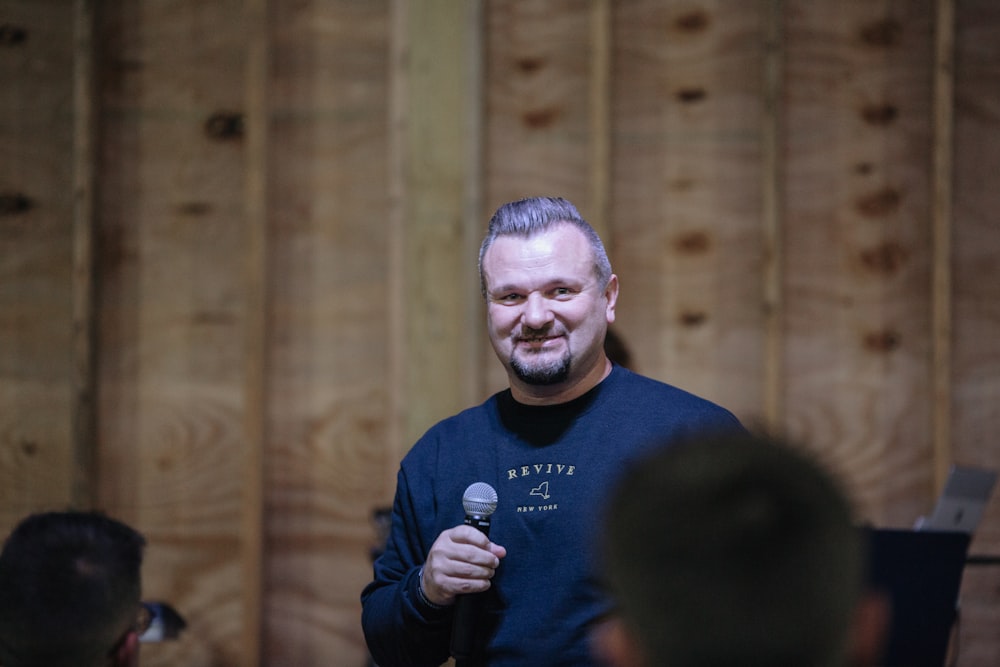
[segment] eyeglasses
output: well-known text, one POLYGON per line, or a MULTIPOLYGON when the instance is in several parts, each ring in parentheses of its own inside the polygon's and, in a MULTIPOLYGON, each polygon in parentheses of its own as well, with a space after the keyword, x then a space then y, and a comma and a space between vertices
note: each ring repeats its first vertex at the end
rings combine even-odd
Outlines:
POLYGON ((171 607, 165 603, 141 601, 139 605, 136 615, 128 629, 119 640, 112 649, 112 653, 117 651, 130 633, 134 632, 141 643, 152 643, 175 639, 186 625, 182 617, 171 607))
POLYGON ((148 603, 144 602, 140 602, 136 615, 131 624, 114 645, 108 655, 113 655, 118 652, 127 639, 130 634, 134 632, 140 638, 149 630, 152 625, 155 615, 155 609, 148 603))
POLYGON ((133 624, 132 629, 140 637, 146 633, 150 628, 156 615, 156 612, 152 604, 145 602, 140 602, 138 612, 133 624))
POLYGON ((139 641, 145 643, 152 643, 173 640, 178 638, 182 630, 186 628, 186 621, 172 606, 165 602, 159 601, 154 602, 144 601, 140 606, 134 629, 139 636, 139 641))

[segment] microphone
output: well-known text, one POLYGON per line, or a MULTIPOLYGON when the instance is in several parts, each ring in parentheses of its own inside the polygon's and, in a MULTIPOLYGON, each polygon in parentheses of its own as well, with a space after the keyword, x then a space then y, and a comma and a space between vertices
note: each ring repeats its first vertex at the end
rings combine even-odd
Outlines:
MULTIPOLYGON (((483 601, 483 593, 459 595, 455 604, 450 651, 455 660, 466 660, 474 656, 476 645, 476 625, 483 601)), ((497 492, 490 485, 483 482, 475 482, 464 491, 462 502, 465 513, 464 525, 471 525, 488 537, 491 523, 490 518, 496 509, 498 500, 497 492)))

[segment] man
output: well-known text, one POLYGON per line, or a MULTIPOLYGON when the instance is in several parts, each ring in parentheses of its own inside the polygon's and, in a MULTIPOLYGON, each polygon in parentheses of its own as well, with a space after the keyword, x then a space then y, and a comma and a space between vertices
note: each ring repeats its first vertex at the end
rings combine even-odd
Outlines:
POLYGON ((552 198, 537 198, 508 203, 495 212, 480 250, 479 265, 491 344, 508 374, 510 388, 430 428, 400 463, 388 548, 374 565, 374 579, 362 592, 362 623, 371 654, 380 667, 438 665, 448 659, 454 606, 459 596, 486 592, 486 604, 477 620, 477 654, 460 664, 576 666, 591 664, 588 628, 609 610, 591 560, 591 530, 607 488, 627 460, 651 442, 680 439, 705 429, 742 429, 734 415, 721 407, 613 364, 603 351, 607 327, 614 321, 619 285, 599 236, 568 201, 552 198), (499 497, 489 537, 463 522, 463 491, 477 481, 493 486, 499 497))
POLYGON ((4 667, 133 667, 138 664, 138 637, 141 631, 141 620, 148 618, 140 601, 141 591, 140 571, 145 543, 143 536, 125 524, 98 513, 69 511, 34 514, 22 521, 9 536, 0 555, 0 664, 4 667))
POLYGON ((617 616, 595 633, 600 653, 612 667, 645 667, 664 664, 673 667, 856 667, 876 665, 888 625, 886 599, 865 591, 864 534, 856 527, 848 499, 830 474, 802 452, 762 437, 733 435, 670 446, 637 461, 619 481, 608 506, 602 543, 609 587, 619 604, 617 616))

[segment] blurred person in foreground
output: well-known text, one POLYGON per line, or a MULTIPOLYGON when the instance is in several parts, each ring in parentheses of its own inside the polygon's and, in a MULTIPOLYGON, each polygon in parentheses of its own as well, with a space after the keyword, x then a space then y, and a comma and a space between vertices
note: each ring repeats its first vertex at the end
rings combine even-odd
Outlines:
POLYGON ((472 649, 458 665, 581 667, 592 664, 589 630, 610 608, 593 564, 593 528, 605 495, 626 462, 652 442, 675 441, 706 430, 743 429, 736 417, 723 407, 667 384, 633 372, 609 359, 605 346, 608 326, 614 321, 619 285, 600 237, 569 201, 541 196, 501 205, 491 220, 478 257, 490 342, 508 377, 509 387, 480 404, 434 425, 414 445, 400 464, 387 548, 374 564, 374 579, 362 592, 362 624, 370 652, 380 667, 417 667, 443 664, 454 650, 454 608, 461 595, 484 593, 482 613, 477 615, 472 649), (479 482, 492 486, 498 495, 489 536, 463 523, 463 490, 479 482))
POLYGON ((618 606, 615 614, 595 632, 595 648, 605 662, 615 667, 870 667, 878 664, 888 628, 888 602, 883 596, 866 590, 866 555, 864 532, 856 525, 851 502, 835 476, 804 451, 780 440, 758 435, 735 434, 699 439, 660 449, 634 463, 615 487, 603 521, 601 551, 609 589, 618 606))
POLYGON ((139 637, 148 619, 148 612, 141 602, 141 567, 145 543, 144 537, 126 524, 96 512, 68 511, 33 514, 21 521, 8 537, 0 554, 0 667, 134 667, 138 665, 139 637))

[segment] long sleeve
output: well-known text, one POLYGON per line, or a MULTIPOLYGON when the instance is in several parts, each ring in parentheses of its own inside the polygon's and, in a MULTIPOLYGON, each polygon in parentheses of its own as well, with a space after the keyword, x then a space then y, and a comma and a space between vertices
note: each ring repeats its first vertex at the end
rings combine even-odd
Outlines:
POLYGON ((384 554, 374 565, 374 580, 362 592, 362 623, 369 650, 380 667, 440 665, 448 659, 453 611, 430 606, 418 596, 418 573, 440 531, 459 525, 464 517, 461 500, 465 487, 474 482, 488 482, 497 490, 499 498, 489 537, 508 551, 494 577, 478 623, 487 662, 493 667, 521 667, 528 664, 552 667, 579 667, 596 664, 590 650, 590 631, 611 608, 600 583, 592 549, 594 521, 604 495, 627 461, 653 444, 684 440, 707 430, 741 428, 737 419, 728 411, 681 390, 618 367, 592 391, 565 404, 542 406, 519 405, 506 389, 482 404, 436 423, 411 449, 400 464, 390 535, 384 554))
POLYGON ((393 508, 392 528, 385 552, 374 564, 374 580, 362 591, 362 625, 370 653, 379 667, 410 666, 414 667, 442 665, 448 658, 452 614, 450 609, 431 606, 419 594, 419 573, 429 546, 418 536, 428 534, 416 527, 421 521, 414 507, 405 473, 401 470, 398 476, 397 490, 393 508))

